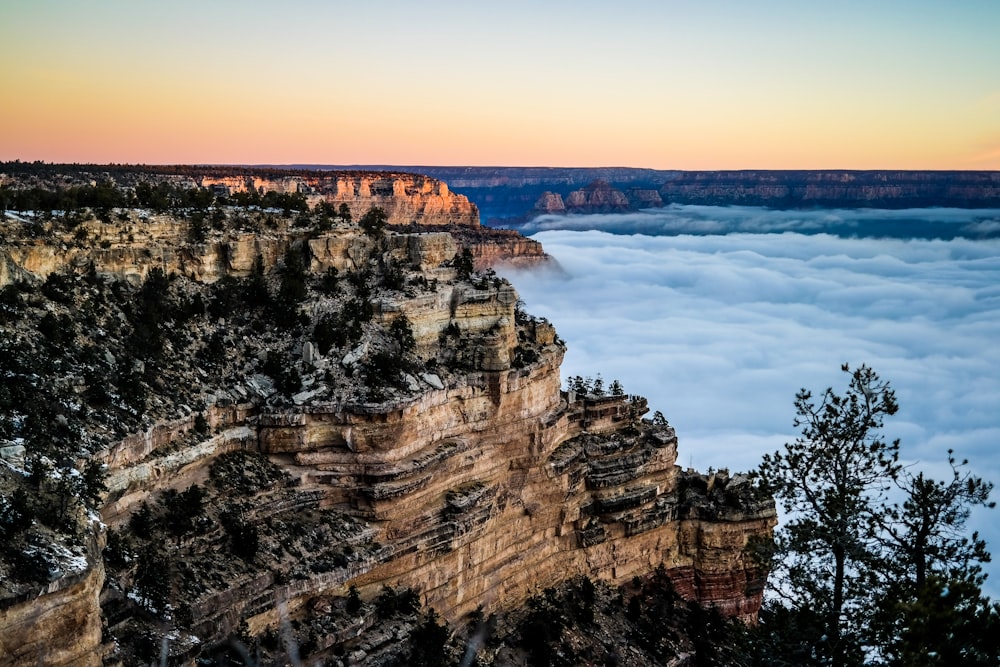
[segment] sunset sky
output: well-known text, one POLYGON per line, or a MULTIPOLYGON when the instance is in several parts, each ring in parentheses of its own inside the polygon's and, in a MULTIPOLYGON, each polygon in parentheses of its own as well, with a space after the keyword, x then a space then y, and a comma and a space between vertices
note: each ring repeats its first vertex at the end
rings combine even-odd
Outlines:
POLYGON ((195 2, 0 0, 0 159, 90 162, 459 165, 629 166, 671 169, 818 168, 1000 169, 1000 3, 996 0, 843 2, 676 0, 448 2, 355 1, 195 2))

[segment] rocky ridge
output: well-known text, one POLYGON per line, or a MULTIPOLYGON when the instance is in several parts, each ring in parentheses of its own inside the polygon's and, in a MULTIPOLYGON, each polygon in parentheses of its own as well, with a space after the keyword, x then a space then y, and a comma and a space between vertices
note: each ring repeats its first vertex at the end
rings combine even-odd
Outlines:
POLYGON ((572 212, 579 213, 606 212, 613 209, 587 206, 586 189, 600 182, 608 183, 618 197, 628 200, 628 210, 679 204, 763 206, 782 209, 813 208, 863 208, 894 209, 928 207, 1000 208, 1000 171, 814 170, 759 170, 691 171, 618 168, 461 167, 426 166, 416 170, 445 180, 476 203, 487 225, 515 225, 541 212, 556 213, 572 212), (569 203, 570 198, 583 206, 574 210, 569 203))
MULTIPOLYGON (((380 643, 358 645, 349 638, 374 619, 364 614, 349 622, 332 613, 353 591, 372 605, 387 587, 414 590, 447 621, 518 605, 537 590, 582 574, 619 584, 646 575, 662 563, 683 595, 735 617, 754 617, 764 576, 744 550, 751 539, 769 535, 775 510, 743 476, 702 475, 676 467, 677 437, 661 416, 645 421, 646 403, 641 397, 563 392, 558 371, 564 349, 552 326, 521 311, 513 285, 463 262, 461 237, 446 232, 366 233, 350 223, 313 235, 279 220, 275 229, 177 246, 177 229, 169 220, 130 219, 101 226, 99 239, 116 239, 111 248, 79 243, 70 254, 58 230, 35 237, 30 254, 7 245, 6 328, 17 322, 16 349, 58 355, 69 383, 46 399, 75 431, 73 457, 106 465, 103 488, 95 503, 107 528, 93 532, 81 499, 76 541, 87 555, 83 568, 40 585, 27 582, 5 592, 0 637, 17 637, 19 649, 3 643, 0 656, 11 664, 34 664, 43 645, 51 664, 128 663, 150 649, 139 640, 166 624, 172 660, 185 663, 209 644, 235 636, 262 638, 293 620, 299 641, 319 657, 350 647, 353 664, 377 664, 380 643), (142 324, 155 304, 164 338, 129 362, 129 345, 142 339, 142 324), (105 351, 91 356, 60 350, 42 320, 64 321, 60 344, 105 351), (55 633, 50 630, 85 617, 87 632, 55 633), (111 373, 105 393, 86 363, 111 373), (133 408, 125 391, 132 385, 149 398, 133 408), (163 589, 144 578, 151 567, 168 584, 163 589), (47 623, 31 623, 41 609, 57 610, 47 623), (304 281, 306 291, 292 297, 295 280, 304 281), (42 336, 23 328, 34 321, 42 336), (93 630, 102 617, 106 634, 93 630)), ((4 488, 21 487, 19 465, 30 473, 57 444, 17 433, 31 415, 12 422, 16 438, 5 453, 4 488)))
POLYGON ((255 191, 260 193, 273 192, 303 194, 311 207, 323 201, 336 205, 345 204, 354 217, 360 217, 373 206, 378 206, 386 212, 389 224, 456 225, 479 226, 479 211, 465 196, 451 192, 445 182, 417 174, 371 172, 367 173, 328 173, 322 174, 292 174, 281 176, 257 176, 203 175, 198 182, 199 187, 210 188, 220 194, 230 195, 255 191))
POLYGON ((249 201, 269 193, 300 196, 312 208, 321 202, 344 207, 357 219, 373 207, 379 207, 387 214, 388 224, 458 225, 479 226, 479 210, 463 195, 452 192, 445 182, 428 176, 400 171, 318 171, 228 166, 176 166, 68 165, 12 162, 0 164, 0 196, 0 203, 7 207, 7 198, 13 205, 18 199, 7 193, 34 188, 51 191, 65 190, 82 186, 98 187, 104 184, 132 193, 143 186, 167 184, 176 189, 202 189, 219 198, 249 201))

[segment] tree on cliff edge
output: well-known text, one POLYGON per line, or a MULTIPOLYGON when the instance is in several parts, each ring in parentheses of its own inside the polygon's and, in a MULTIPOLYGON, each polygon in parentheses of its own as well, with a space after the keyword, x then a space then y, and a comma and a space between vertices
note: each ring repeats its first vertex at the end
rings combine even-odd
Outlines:
MULTIPOLYGON (((852 371, 847 365, 841 367, 851 378, 843 396, 828 388, 816 399, 806 388, 798 391, 795 401, 800 438, 764 458, 758 476, 790 518, 775 534, 772 582, 776 597, 761 612, 763 644, 757 647, 755 665, 803 664, 840 666, 870 664, 943 664, 936 658, 914 663, 914 655, 941 656, 949 653, 949 637, 964 636, 975 627, 1000 627, 1000 608, 980 596, 982 579, 977 563, 990 560, 984 544, 974 533, 970 540, 960 535, 971 506, 987 505, 992 485, 960 471, 949 451, 954 477, 948 482, 937 482, 909 472, 898 463, 899 441, 887 442, 880 434, 884 418, 899 410, 891 386, 865 365, 852 371), (920 630, 935 616, 934 626, 953 628, 932 644, 920 630), (952 602, 941 594, 954 592, 952 602)), ((991 662, 970 661, 962 664, 1000 664, 994 654, 991 662)), ((978 654, 990 655, 990 647, 981 646, 978 654)))
POLYGON ((860 658, 860 646, 851 640, 867 613, 867 592, 873 585, 872 576, 878 568, 875 536, 877 523, 875 511, 898 472, 898 441, 888 443, 878 434, 885 416, 895 414, 898 408, 893 390, 872 369, 862 366, 852 371, 846 365, 841 369, 851 374, 847 392, 841 396, 828 387, 816 400, 808 389, 801 389, 794 398, 797 414, 793 425, 801 428, 801 435, 781 451, 764 456, 759 472, 764 483, 791 518, 775 535, 777 553, 782 557, 776 572, 785 595, 795 604, 810 604, 823 623, 820 648, 834 666, 853 663, 860 658))

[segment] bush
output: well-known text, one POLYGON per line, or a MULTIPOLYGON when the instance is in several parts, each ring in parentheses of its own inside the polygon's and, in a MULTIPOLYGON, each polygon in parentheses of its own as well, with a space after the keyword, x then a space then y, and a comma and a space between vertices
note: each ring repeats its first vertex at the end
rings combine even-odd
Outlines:
POLYGON ((251 562, 255 557, 259 548, 259 532, 257 526, 246 518, 241 509, 231 508, 222 514, 222 523, 230 539, 231 548, 233 553, 244 561, 251 562))
POLYGON ((399 590, 384 584, 382 590, 375 601, 376 612, 379 619, 384 620, 392 618, 398 615, 411 616, 419 611, 421 606, 418 594, 411 588, 399 590))
POLYGON ((34 510, 26 492, 19 487, 10 496, 0 495, 0 539, 8 540, 29 528, 32 524, 34 517, 34 510))
POLYGON ((363 607, 363 603, 356 585, 352 584, 349 589, 348 599, 346 606, 346 611, 350 614, 355 616, 360 612, 363 607))
POLYGON ((359 224, 364 232, 371 237, 379 237, 383 232, 388 220, 388 216, 382 208, 378 207, 373 207, 359 220, 359 224))

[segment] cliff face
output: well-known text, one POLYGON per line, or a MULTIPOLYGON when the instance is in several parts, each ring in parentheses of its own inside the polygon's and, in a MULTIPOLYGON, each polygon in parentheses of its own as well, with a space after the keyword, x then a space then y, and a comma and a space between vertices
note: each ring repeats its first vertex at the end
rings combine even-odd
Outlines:
POLYGON ((537 213, 559 214, 570 213, 580 214, 618 212, 628 211, 652 200, 648 192, 644 190, 634 190, 634 203, 628 196, 605 181, 596 181, 582 188, 569 192, 565 199, 557 193, 545 191, 535 203, 534 210, 537 213))
POLYGON ((620 191, 614 188, 608 183, 604 181, 595 181, 584 188, 571 192, 565 200, 567 210, 581 212, 612 212, 629 210, 631 205, 627 197, 620 191))
POLYGON ((749 171, 683 172, 665 181, 659 191, 664 202, 723 205, 752 205, 777 207, 896 208, 937 206, 970 207, 996 206, 1000 201, 1000 173, 992 172, 837 171, 749 171))
POLYGON ((520 269, 539 268, 561 270, 554 258, 546 254, 540 242, 524 236, 513 230, 485 228, 477 229, 460 229, 455 231, 454 237, 465 248, 469 248, 473 255, 476 269, 483 270, 492 267, 510 267, 520 269))
MULTIPOLYGON (((346 271, 356 270, 364 264, 373 246, 371 239, 357 233, 357 226, 341 226, 319 235, 282 224, 263 232, 244 231, 233 229, 211 234, 205 241, 193 242, 189 239, 190 223, 170 215, 159 215, 139 219, 136 215, 128 224, 106 224, 95 220, 80 223, 72 233, 61 231, 52 223, 47 224, 49 240, 29 236, 8 224, 9 241, 0 248, 0 287, 20 281, 41 279, 67 268, 79 272, 93 268, 99 273, 120 276, 134 282, 143 280, 153 267, 209 283, 226 276, 244 277, 249 274, 257 257, 261 258, 265 269, 276 267, 290 245, 306 240, 312 250, 314 269, 334 267, 346 271), (87 239, 86 245, 76 238, 82 231, 87 239)), ((425 225, 416 227, 423 230, 443 230, 439 239, 454 251, 459 244, 474 253, 477 270, 502 264, 524 268, 556 264, 553 259, 545 254, 541 244, 514 231, 468 226, 425 225)), ((408 253, 403 249, 401 259, 408 253)))
MULTIPOLYGON (((66 392, 48 398, 79 421, 78 441, 89 443, 86 457, 107 466, 100 512, 109 529, 108 585, 99 545, 90 544, 85 574, 58 577, 39 598, 18 594, 0 604, 0 656, 27 665, 44 645, 50 664, 99 664, 102 640, 117 661, 145 660, 135 639, 151 632, 150 616, 169 626, 172 662, 190 662, 202 646, 239 632, 261 637, 290 621, 323 635, 312 644, 318 655, 353 631, 330 621, 329 610, 355 586, 362 599, 373 601, 386 586, 413 588, 447 620, 516 606, 538 590, 583 575, 618 584, 649 573, 662 562, 682 594, 733 617, 755 618, 764 576, 744 552, 749 540, 768 536, 775 521, 774 507, 743 478, 682 472, 677 465, 677 436, 663 420, 644 420, 646 400, 633 396, 582 396, 559 390, 563 345, 550 324, 520 311, 515 287, 489 273, 470 274, 459 266, 459 248, 469 248, 482 267, 503 259, 544 257, 539 245, 512 232, 487 233, 465 225, 411 233, 365 234, 350 224, 319 232, 264 218, 261 230, 217 229, 205 241, 180 240, 190 223, 166 218, 81 223, 90 245, 52 223, 46 234, 16 238, 3 248, 8 276, 58 277, 39 290, 25 285, 5 295, 4 326, 55 318, 73 325, 59 348, 48 329, 31 349, 49 356, 84 347, 84 356, 63 355, 56 384, 66 392), (129 349, 140 337, 113 333, 148 321, 154 292, 163 336, 157 351, 138 361, 129 349), (195 485, 204 489, 196 519, 184 525, 180 502, 195 485), (120 283, 157 276, 152 267, 178 275, 134 290, 120 283), (132 414, 126 390, 150 394, 143 416, 132 414), (288 296, 296 256, 303 260, 300 297, 288 296), (114 305, 121 294, 142 297, 144 306, 114 305), (88 332, 70 318, 77 309, 86 313, 88 332), (113 637, 136 653, 109 647, 113 637), (118 409, 122 419, 96 420, 118 409)), ((36 340, 25 329, 17 340, 36 340)))
MULTIPOLYGON (((201 187, 225 197, 247 192, 301 194, 315 212, 306 222, 273 212, 235 206, 215 210, 209 227, 205 212, 158 213, 146 210, 120 210, 113 222, 110 215, 68 222, 52 214, 42 221, 30 215, 0 222, 5 241, 0 248, 0 287, 20 281, 42 279, 67 267, 80 273, 92 266, 97 272, 124 277, 133 282, 142 281, 153 267, 209 283, 226 276, 246 277, 259 256, 265 269, 275 268, 290 245, 307 240, 315 256, 313 269, 356 270, 365 262, 372 247, 371 239, 357 234, 358 227, 340 218, 317 234, 321 218, 316 207, 320 202, 339 212, 344 205, 355 222, 375 206, 385 211, 389 228, 426 232, 444 231, 473 253, 477 270, 501 264, 523 268, 555 264, 538 243, 512 231, 480 227, 477 208, 464 196, 453 193, 443 181, 413 174, 370 172, 298 172, 228 173, 235 170, 215 170, 201 175, 206 168, 193 168, 196 174, 172 176, 140 173, 114 174, 128 187, 146 184, 149 179, 182 187, 201 187)), ((25 177, 9 183, 37 187, 39 181, 25 177)))
POLYGON ((199 185, 229 194, 253 191, 259 192, 302 193, 312 206, 322 200, 338 206, 345 203, 355 220, 376 205, 388 213, 388 224, 455 225, 479 226, 479 215, 476 206, 470 203, 467 197, 451 192, 446 183, 426 176, 398 173, 342 173, 332 172, 328 175, 310 174, 272 177, 258 176, 208 175, 201 177, 199 185))
POLYGON ((912 207, 1000 208, 1000 171, 858 171, 836 170, 769 171, 761 170, 729 171, 689 171, 611 168, 453 167, 421 167, 420 171, 446 180, 477 204, 486 223, 511 224, 542 212, 559 213, 572 209, 568 198, 583 202, 585 188, 596 181, 605 181, 625 197, 631 210, 672 204, 749 205, 787 208, 818 207, 849 208, 863 207, 896 209, 912 207))
POLYGON ((373 597, 386 585, 419 589, 424 602, 453 622, 480 607, 487 612, 517 605, 538 590, 582 574, 620 584, 665 564, 680 593, 730 616, 753 619, 760 604, 764 576, 743 552, 749 540, 768 535, 774 523, 774 504, 754 498, 746 480, 682 473, 676 465, 677 439, 672 427, 638 420, 647 407, 641 397, 581 397, 560 392, 559 366, 564 352, 550 325, 516 315, 516 292, 504 285, 483 290, 453 289, 440 305, 401 303, 425 343, 437 339, 441 328, 455 324, 472 353, 470 371, 446 377, 424 374, 417 395, 376 405, 309 400, 304 406, 287 408, 219 403, 209 411, 209 422, 224 431, 200 445, 166 456, 192 427, 192 417, 109 451, 105 458, 111 469, 109 487, 117 501, 106 506, 105 520, 119 523, 160 488, 177 488, 206 477, 204 472, 224 451, 258 450, 298 478, 293 497, 264 495, 255 502, 259 516, 282 516, 282 510, 336 507, 365 522, 367 538, 379 547, 340 567, 289 585, 251 572, 230 581, 227 587, 192 601, 193 623, 205 639, 217 638, 244 619, 255 633, 280 622, 276 600, 281 600, 294 618, 307 618, 317 598, 345 595, 350 584, 359 587, 364 597, 373 597), (536 350, 537 360, 521 368, 512 366, 516 346, 536 350), (216 618, 223 605, 230 620, 216 618))
POLYGON ((100 557, 97 542, 92 542, 88 562, 80 565, 78 570, 61 576, 43 588, 26 592, 15 599, 0 600, 0 664, 12 667, 32 667, 42 664, 63 667, 97 667, 102 665, 102 635, 99 597, 105 578, 104 565, 100 557))

